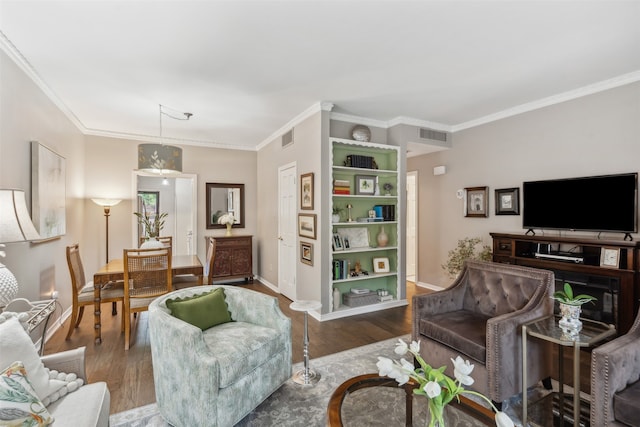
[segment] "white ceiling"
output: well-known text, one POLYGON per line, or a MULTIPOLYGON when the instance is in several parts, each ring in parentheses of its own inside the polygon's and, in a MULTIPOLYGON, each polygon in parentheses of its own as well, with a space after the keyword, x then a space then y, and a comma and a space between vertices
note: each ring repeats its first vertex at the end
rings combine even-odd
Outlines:
POLYGON ((163 119, 163 136, 191 143, 252 149, 285 131, 297 116, 322 102, 333 103, 333 112, 370 119, 383 126, 407 122, 450 132, 534 108, 640 79, 640 1, 202 1, 0 1, 0 46, 39 82, 86 134, 111 135, 137 139, 156 138, 159 133, 158 104, 194 114, 189 122, 163 119))

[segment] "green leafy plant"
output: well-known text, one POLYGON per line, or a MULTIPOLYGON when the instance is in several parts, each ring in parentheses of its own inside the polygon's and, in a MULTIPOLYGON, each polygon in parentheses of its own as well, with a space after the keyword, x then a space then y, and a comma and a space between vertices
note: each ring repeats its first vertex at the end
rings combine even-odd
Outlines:
POLYGON ((557 291, 553 294, 552 298, 564 304, 577 306, 582 305, 588 302, 592 302, 598 299, 589 295, 583 294, 575 295, 572 288, 570 284, 565 282, 564 286, 562 291, 557 291))
POLYGON ((153 216, 146 212, 142 213, 138 212, 134 212, 134 215, 138 217, 138 222, 142 225, 145 236, 149 238, 154 238, 158 237, 164 225, 168 213, 161 213, 153 216))
POLYGON ((482 245, 479 249, 478 246, 482 243, 482 239, 478 238, 467 238, 469 237, 459 240, 456 248, 448 252, 448 257, 446 263, 441 266, 451 278, 455 278, 461 271, 465 261, 469 259, 473 260, 492 261, 492 251, 491 247, 487 245, 482 245))
POLYGON ((340 214, 342 213, 344 209, 339 207, 338 205, 334 205, 332 209, 332 214, 340 214))

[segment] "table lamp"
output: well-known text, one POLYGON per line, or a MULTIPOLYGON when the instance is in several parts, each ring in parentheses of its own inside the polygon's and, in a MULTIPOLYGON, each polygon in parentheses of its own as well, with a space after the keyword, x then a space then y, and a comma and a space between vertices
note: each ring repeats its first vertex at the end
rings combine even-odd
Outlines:
MULTIPOLYGON (((29 215, 25 200, 24 191, 11 189, 0 189, 0 246, 5 247, 4 243, 13 243, 37 240, 41 238, 34 226, 29 215)), ((16 278, 6 266, 0 263, 0 307, 6 306, 10 301, 14 299, 18 292, 18 284, 16 278)), ((4 251, 0 251, 0 258, 5 256, 4 251)))

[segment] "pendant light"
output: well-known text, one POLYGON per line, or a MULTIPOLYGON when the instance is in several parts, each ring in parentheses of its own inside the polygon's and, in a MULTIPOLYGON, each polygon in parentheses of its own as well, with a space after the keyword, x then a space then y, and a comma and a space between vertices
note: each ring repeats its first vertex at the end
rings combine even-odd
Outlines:
POLYGON ((159 175, 173 175, 182 173, 182 150, 180 147, 164 144, 162 138, 162 116, 165 115, 176 120, 189 120, 192 114, 187 112, 177 116, 170 114, 163 110, 167 108, 159 103, 159 130, 160 144, 155 144, 151 143, 138 145, 138 170, 159 175))

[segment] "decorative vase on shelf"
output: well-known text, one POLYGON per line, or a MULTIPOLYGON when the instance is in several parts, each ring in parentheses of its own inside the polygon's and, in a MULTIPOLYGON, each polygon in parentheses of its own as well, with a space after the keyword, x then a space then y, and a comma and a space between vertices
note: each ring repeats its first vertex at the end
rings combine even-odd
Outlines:
POLYGON ((377 242, 379 247, 383 247, 387 246, 389 239, 389 238, 384 229, 384 227, 381 227, 380 231, 377 236, 377 242))
POLYGON ((341 294, 338 288, 334 288, 333 295, 333 310, 335 310, 339 308, 341 304, 341 294))
POLYGON ((227 237, 232 236, 231 229, 232 231, 232 223, 227 223, 226 226, 226 232, 225 236, 227 237))
POLYGON ((340 215, 338 213, 334 213, 333 215, 332 213, 332 222, 335 223, 339 223, 340 221, 340 215))

